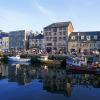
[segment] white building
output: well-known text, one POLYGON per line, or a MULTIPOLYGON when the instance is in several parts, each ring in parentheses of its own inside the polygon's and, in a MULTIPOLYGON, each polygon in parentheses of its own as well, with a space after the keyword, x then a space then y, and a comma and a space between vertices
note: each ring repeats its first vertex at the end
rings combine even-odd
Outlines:
POLYGON ((29 41, 29 48, 31 49, 44 50, 45 49, 44 40, 44 36, 41 34, 35 35, 34 37, 34 34, 30 36, 29 41))
POLYGON ((69 41, 68 45, 69 51, 74 51, 72 50, 77 51, 80 52, 78 51, 82 52, 88 50, 86 51, 95 50, 99 50, 100 52, 100 31, 91 31, 89 32, 72 32, 69 37, 69 41))

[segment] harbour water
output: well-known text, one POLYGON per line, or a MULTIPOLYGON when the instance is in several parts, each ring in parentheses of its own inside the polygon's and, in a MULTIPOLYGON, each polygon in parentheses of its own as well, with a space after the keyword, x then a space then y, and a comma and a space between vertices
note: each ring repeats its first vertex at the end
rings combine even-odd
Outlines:
POLYGON ((100 75, 98 74, 85 74, 79 73, 81 74, 74 73, 70 73, 65 70, 66 69, 55 67, 57 66, 53 67, 44 65, 39 65, 21 64, 16 64, 12 63, 8 64, 2 64, 1 62, 0 69, 0 100, 100 100, 100 75))

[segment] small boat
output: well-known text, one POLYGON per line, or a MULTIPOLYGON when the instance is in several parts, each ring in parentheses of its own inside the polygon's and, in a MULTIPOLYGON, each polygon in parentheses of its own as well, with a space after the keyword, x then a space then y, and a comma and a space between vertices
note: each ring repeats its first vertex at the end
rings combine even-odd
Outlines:
POLYGON ((16 64, 25 65, 30 65, 30 61, 26 62, 23 62, 19 61, 21 62, 17 61, 19 62, 15 61, 9 61, 8 64, 11 65, 18 65, 16 64))
POLYGON ((54 60, 48 59, 48 55, 44 55, 46 56, 42 56, 38 59, 43 63, 46 64, 61 64, 61 62, 57 60, 54 60))
POLYGON ((15 55, 17 56, 8 57, 9 62, 10 61, 19 62, 29 62, 30 60, 31 59, 20 58, 20 55, 15 55))

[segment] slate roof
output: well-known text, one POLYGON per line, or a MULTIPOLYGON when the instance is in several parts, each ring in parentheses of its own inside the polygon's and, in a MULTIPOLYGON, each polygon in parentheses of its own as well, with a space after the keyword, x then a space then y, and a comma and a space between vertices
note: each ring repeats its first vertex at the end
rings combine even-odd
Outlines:
POLYGON ((51 24, 46 27, 44 27, 44 29, 49 28, 62 27, 68 27, 68 25, 72 22, 68 21, 70 22, 60 22, 51 24))
POLYGON ((33 39, 44 39, 44 35, 40 34, 35 36, 34 35, 33 39))
POLYGON ((95 41, 100 41, 100 31, 89 31, 85 32, 72 32, 69 36, 69 41, 74 41, 78 40, 78 33, 79 35, 79 40, 82 41, 87 41, 86 39, 86 36, 90 36, 91 39, 89 40, 93 41, 94 39, 94 35, 97 35, 97 40, 95 41), (72 38, 70 37, 75 36, 75 40, 70 39, 72 38), (85 38, 82 40, 81 37, 82 36, 84 36, 85 38))

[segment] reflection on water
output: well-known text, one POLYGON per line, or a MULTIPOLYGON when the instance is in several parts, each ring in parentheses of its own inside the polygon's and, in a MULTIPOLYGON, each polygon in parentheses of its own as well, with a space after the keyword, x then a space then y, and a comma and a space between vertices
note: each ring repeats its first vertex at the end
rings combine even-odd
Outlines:
POLYGON ((12 82, 16 82, 20 84, 25 84, 31 82, 31 79, 30 68, 24 65, 20 66, 22 65, 17 64, 15 65, 9 66, 8 69, 8 81, 12 82))
POLYGON ((7 65, 1 64, 0 67, 0 79, 8 78, 8 82, 15 82, 21 85, 26 85, 24 84, 30 83, 33 81, 31 80, 37 79, 41 79, 43 84, 43 89, 47 91, 47 92, 58 93, 62 94, 66 96, 70 97, 75 86, 84 86, 88 88, 88 87, 99 88, 100 88, 100 75, 96 74, 77 74, 69 73, 64 69, 54 68, 50 68, 47 66, 36 66, 21 64, 23 65, 19 64, 11 64, 7 65))
POLYGON ((0 67, 0 79, 6 78, 8 74, 8 67, 5 65, 1 64, 0 67))
POLYGON ((49 69, 43 80, 43 85, 45 90, 46 89, 47 91, 54 92, 59 92, 57 93, 61 92, 66 95, 69 96, 71 96, 72 88, 77 85, 78 86, 80 85, 88 87, 90 86, 98 88, 100 87, 100 75, 94 75, 90 74, 92 75, 86 74, 77 74, 67 73, 66 70, 62 69, 49 69))

